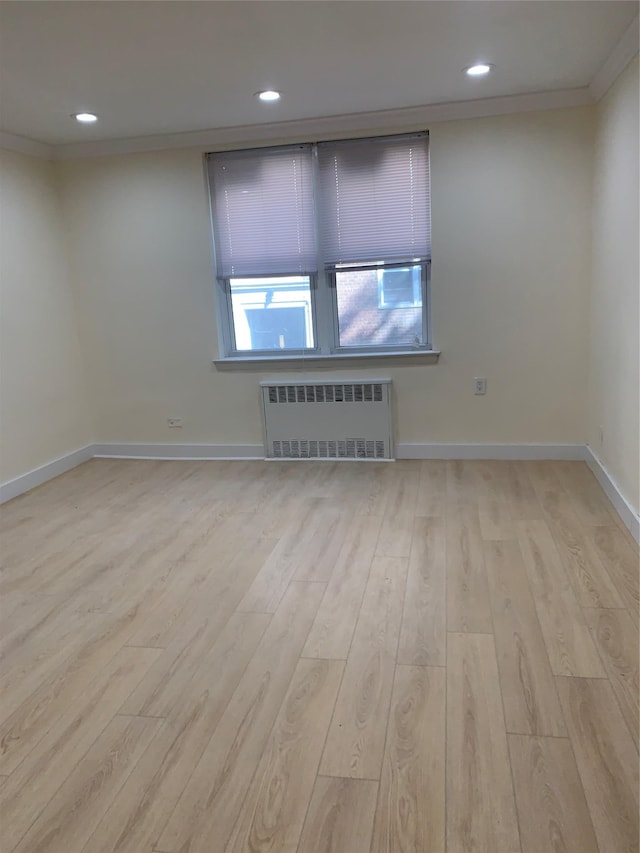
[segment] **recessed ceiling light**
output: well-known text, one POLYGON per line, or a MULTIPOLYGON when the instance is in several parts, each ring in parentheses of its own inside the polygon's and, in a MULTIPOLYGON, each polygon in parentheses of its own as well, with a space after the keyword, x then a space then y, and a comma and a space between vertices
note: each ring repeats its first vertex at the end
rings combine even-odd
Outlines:
POLYGON ((264 102, 274 102, 279 100, 281 96, 279 92, 274 90, 265 90, 257 93, 257 97, 264 102))
POLYGON ((474 77, 483 76, 487 74, 492 70, 493 66, 489 64, 480 63, 465 68, 464 70, 468 76, 474 77))
POLYGON ((82 112, 84 113, 79 113, 72 116, 79 122, 88 124, 93 123, 97 121, 97 115, 90 113, 82 112))

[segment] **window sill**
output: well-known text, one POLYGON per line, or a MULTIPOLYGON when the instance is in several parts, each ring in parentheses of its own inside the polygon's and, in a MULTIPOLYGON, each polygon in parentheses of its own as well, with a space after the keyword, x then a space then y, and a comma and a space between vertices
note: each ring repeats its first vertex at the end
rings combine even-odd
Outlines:
POLYGON ((319 369, 335 369, 344 365, 348 367, 359 364, 373 367, 394 364, 434 364, 439 361, 440 350, 410 350, 385 353, 341 353, 329 356, 318 355, 308 356, 279 356, 233 357, 215 359, 213 363, 218 371, 247 371, 260 372, 263 368, 274 369, 303 369, 308 367, 319 369))

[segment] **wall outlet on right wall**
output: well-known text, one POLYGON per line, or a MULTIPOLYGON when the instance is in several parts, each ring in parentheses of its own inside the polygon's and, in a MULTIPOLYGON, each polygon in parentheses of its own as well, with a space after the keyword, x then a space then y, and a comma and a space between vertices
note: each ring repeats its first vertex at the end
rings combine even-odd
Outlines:
POLYGON ((475 377, 474 380, 474 395, 482 395, 486 394, 487 380, 483 377, 475 377))

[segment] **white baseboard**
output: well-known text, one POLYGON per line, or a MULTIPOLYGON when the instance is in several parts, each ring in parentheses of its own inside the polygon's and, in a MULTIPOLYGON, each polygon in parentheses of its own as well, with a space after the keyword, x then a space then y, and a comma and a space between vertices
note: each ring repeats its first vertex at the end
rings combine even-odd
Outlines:
MULTIPOLYGON (((521 444, 495 444, 401 443, 396 445, 395 459, 493 459, 516 460, 585 460, 585 445, 521 444)), ((106 443, 94 445, 93 455, 98 457, 178 460, 182 459, 201 460, 261 460, 265 458, 263 445, 187 444, 106 443)))
POLYGON ((396 459, 468 459, 519 460, 572 460, 583 461, 585 457, 585 446, 577 444, 504 444, 460 443, 398 443, 396 447, 396 459))
POLYGON ((90 459, 94 456, 93 445, 88 445, 84 447, 53 460, 41 466, 4 483, 0 484, 0 504, 34 488, 90 459))
POLYGON ((238 445, 222 444, 124 443, 102 443, 93 445, 93 456, 109 458, 156 459, 175 460, 264 460, 264 448, 262 444, 242 444, 238 445))
MULTIPOLYGON (((470 459, 523 460, 569 460, 586 461, 624 523, 636 541, 640 541, 640 518, 590 447, 584 445, 562 444, 472 444, 447 443, 398 443, 396 447, 395 459, 470 459)), ((172 444, 150 443, 104 443, 88 445, 65 455, 0 485, 0 504, 26 492, 94 457, 102 458, 188 460, 264 460, 264 449, 262 444, 172 444)))
POLYGON ((640 544, 640 517, 622 493, 613 479, 589 446, 585 447, 585 460, 625 525, 629 530, 634 539, 640 544))

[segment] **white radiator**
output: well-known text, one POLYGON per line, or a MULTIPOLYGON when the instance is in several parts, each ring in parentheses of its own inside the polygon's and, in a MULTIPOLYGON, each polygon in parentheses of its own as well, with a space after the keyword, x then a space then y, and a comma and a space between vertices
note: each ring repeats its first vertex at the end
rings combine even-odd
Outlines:
POLYGON ((263 402, 265 433, 265 455, 270 458, 392 459, 391 379, 376 379, 367 381, 331 382, 312 381, 301 383, 264 381, 260 383, 263 402))

